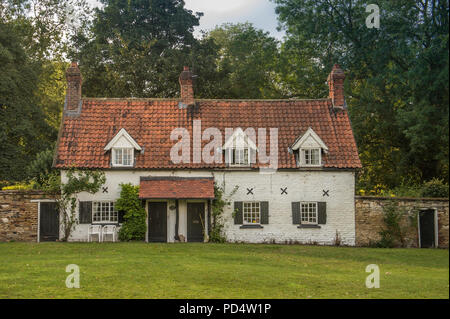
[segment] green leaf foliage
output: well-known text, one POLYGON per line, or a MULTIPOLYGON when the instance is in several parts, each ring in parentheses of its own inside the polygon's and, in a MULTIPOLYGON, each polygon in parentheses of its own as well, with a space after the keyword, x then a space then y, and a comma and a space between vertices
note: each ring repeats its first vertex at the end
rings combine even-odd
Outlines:
POLYGON ((402 184, 415 183, 437 177, 448 179, 449 119, 449 78, 449 49, 448 40, 449 18, 449 1, 396 1, 382 0, 370 2, 378 5, 380 9, 380 28, 367 29, 365 21, 367 1, 330 0, 274 0, 281 25, 287 34, 282 56, 290 63, 284 64, 283 78, 293 95, 300 96, 306 85, 314 89, 304 91, 327 97, 327 89, 323 82, 333 63, 339 63, 348 72, 345 86, 348 107, 363 166, 359 179, 359 187, 368 191, 379 185, 385 188, 391 188, 402 184))
POLYGON ((139 198, 139 186, 134 186, 131 184, 121 184, 121 189, 120 198, 116 201, 115 208, 119 211, 124 212, 124 222, 121 227, 119 233, 119 239, 122 241, 141 240, 141 241, 145 239, 146 227, 146 211, 142 206, 141 201, 139 198))
POLYGON ((34 62, 28 57, 23 39, 14 25, 0 22, 0 140, 0 180, 20 181, 26 178, 25 166, 34 159, 36 154, 49 146, 48 140, 50 129, 45 120, 45 115, 38 105, 35 93, 40 70, 39 64, 34 62))
POLYGON ((448 183, 444 183, 442 180, 435 178, 423 184, 421 196, 425 197, 446 198, 450 197, 449 196, 449 187, 448 183))

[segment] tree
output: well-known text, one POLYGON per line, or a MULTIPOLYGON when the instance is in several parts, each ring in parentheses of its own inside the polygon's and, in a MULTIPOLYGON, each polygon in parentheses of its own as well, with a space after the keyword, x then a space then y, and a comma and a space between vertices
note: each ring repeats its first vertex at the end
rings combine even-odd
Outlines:
POLYGON ((67 67, 65 56, 69 42, 69 38, 78 28, 82 28, 88 20, 89 11, 84 0, 3 0, 0 4, 0 71, 2 75, 0 79, 0 151, 2 155, 0 159, 0 178, 13 182, 21 181, 26 179, 26 167, 35 157, 39 153, 51 147, 56 139, 63 107, 66 82, 64 74, 67 67))
POLYGON ((199 24, 200 13, 193 14, 190 10, 184 9, 184 0, 101 0, 103 6, 95 11, 93 23, 87 32, 80 32, 73 38, 76 49, 70 54, 73 58, 79 61, 84 78, 83 91, 90 96, 125 97, 166 97, 178 94, 178 77, 190 49, 195 42, 193 35, 193 28, 199 24))
POLYGON ((52 131, 45 120, 45 115, 39 106, 35 95, 40 69, 40 65, 29 58, 24 48, 24 40, 19 34, 15 25, 0 22, 0 75, 0 130, 0 180, 20 181, 25 178, 25 168, 30 161, 34 159, 35 154, 49 147, 49 137, 52 131))
MULTIPOLYGON (((449 1, 376 1, 381 11, 381 24, 379 29, 367 29, 365 22, 367 15, 365 1, 333 0, 274 0, 281 24, 287 33, 286 47, 295 48, 293 60, 299 65, 305 61, 307 66, 313 63, 311 71, 324 69, 328 71, 333 63, 340 63, 348 72, 346 87, 350 115, 364 168, 360 177, 360 184, 367 189, 379 184, 385 187, 393 187, 403 183, 412 183, 438 176, 448 179, 448 147, 449 143, 448 126, 448 96, 449 92, 448 69, 448 19, 449 1)), ((314 75, 308 72, 307 79, 315 79, 314 75)), ((316 81, 312 81, 318 88, 323 86, 316 81)))
POLYGON ((255 28, 251 23, 240 23, 236 24, 225 24, 211 31, 206 35, 206 39, 212 40, 218 49, 218 55, 215 62, 219 81, 214 83, 217 87, 214 98, 252 98, 256 99, 267 98, 280 98, 282 93, 277 80, 278 72, 277 65, 279 58, 278 45, 278 41, 269 35, 269 33, 255 28))
POLYGON ((82 192, 93 194, 97 193, 106 180, 104 172, 100 171, 85 171, 74 168, 71 168, 66 171, 66 180, 62 182, 59 172, 55 172, 49 175, 48 179, 43 183, 42 188, 46 193, 54 198, 59 210, 62 215, 62 223, 64 236, 62 240, 67 242, 78 221, 76 212, 77 202, 77 195, 82 192))

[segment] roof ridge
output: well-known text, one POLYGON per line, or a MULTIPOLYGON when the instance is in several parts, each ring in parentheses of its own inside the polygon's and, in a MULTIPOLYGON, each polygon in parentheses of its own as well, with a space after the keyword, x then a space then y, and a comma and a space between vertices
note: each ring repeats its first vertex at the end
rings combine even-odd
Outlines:
MULTIPOLYGON (((247 102, 251 101, 264 102, 284 102, 307 101, 327 101, 331 99, 327 98, 318 98, 314 99, 313 98, 309 99, 195 99, 195 101, 224 101, 222 102, 233 101, 235 102, 240 101, 247 102)), ((109 101, 107 100, 116 101, 130 101, 128 100, 135 101, 175 101, 177 102, 181 100, 180 98, 113 98, 105 97, 101 98, 97 97, 83 97, 82 100, 91 101, 95 101, 99 100, 102 101, 109 101)))

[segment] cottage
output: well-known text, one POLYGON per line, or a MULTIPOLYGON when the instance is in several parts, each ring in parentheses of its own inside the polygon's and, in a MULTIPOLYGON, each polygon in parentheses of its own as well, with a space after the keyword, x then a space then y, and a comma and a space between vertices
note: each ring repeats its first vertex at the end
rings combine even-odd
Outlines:
POLYGON ((81 98, 82 76, 76 63, 72 63, 67 72, 68 86, 63 118, 53 165, 61 170, 62 180, 66 178, 66 169, 71 166, 86 169, 97 169, 105 171, 106 183, 96 195, 81 193, 78 197, 79 223, 69 240, 85 242, 90 224, 116 224, 120 227, 121 219, 113 204, 119 196, 121 183, 140 185, 140 197, 147 210, 147 242, 174 242, 183 239, 189 242, 202 242, 211 222, 211 203, 214 196, 214 183, 224 187, 226 196, 236 190, 231 198, 232 205, 224 211, 225 235, 229 241, 258 243, 295 241, 303 243, 332 244, 337 235, 345 245, 355 245, 355 203, 354 199, 355 173, 361 166, 346 107, 343 85, 345 75, 338 65, 334 66, 328 78, 329 98, 310 100, 227 100, 194 98, 193 73, 186 66, 179 77, 181 92, 180 98, 164 99, 143 99, 81 98))

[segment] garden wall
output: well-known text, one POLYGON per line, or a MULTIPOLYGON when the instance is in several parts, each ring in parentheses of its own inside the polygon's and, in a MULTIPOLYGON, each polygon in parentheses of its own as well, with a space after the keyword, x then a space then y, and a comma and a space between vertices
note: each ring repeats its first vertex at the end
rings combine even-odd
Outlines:
MULTIPOLYGON (((361 196, 357 196, 355 201, 356 209, 356 246, 367 246, 379 240, 380 238, 379 232, 383 229, 384 225, 382 217, 383 211, 382 207, 390 200, 397 201, 400 207, 405 207, 410 214, 404 218, 403 223, 408 229, 406 236, 406 242, 409 247, 418 247, 418 236, 417 229, 411 223, 411 217, 415 209, 436 209, 438 214, 438 240, 440 248, 449 248, 449 199, 405 198, 390 198, 361 196)), ((38 203, 32 200, 45 199, 46 195, 42 192, 38 191, 0 191, 0 241, 24 241, 33 242, 37 241, 38 225, 38 203)))
POLYGON ((416 226, 412 224, 416 209, 436 209, 438 216, 438 246, 441 248, 449 248, 449 199, 425 198, 397 198, 385 197, 355 196, 356 214, 355 218, 356 224, 356 246, 368 246, 372 243, 377 242, 380 238, 379 232, 383 229, 384 225, 383 218, 383 205, 385 205, 390 201, 397 202, 399 207, 404 207, 408 213, 403 219, 401 223, 407 230, 405 238, 408 247, 418 247, 418 232, 416 226))
POLYGON ((38 219, 38 202, 32 202, 32 200, 42 199, 46 197, 44 193, 39 191, 0 191, 0 241, 22 241, 35 242, 37 241, 38 219))

